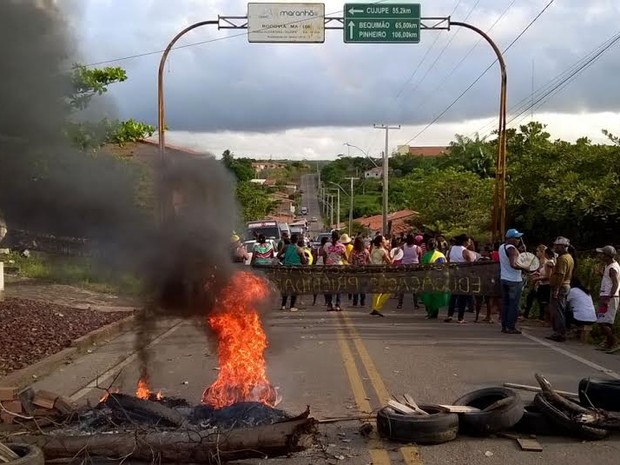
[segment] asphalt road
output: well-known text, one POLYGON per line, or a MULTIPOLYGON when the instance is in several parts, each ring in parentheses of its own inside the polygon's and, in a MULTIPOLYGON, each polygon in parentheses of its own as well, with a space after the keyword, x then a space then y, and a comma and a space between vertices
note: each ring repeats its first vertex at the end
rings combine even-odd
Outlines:
MULTIPOLYGON (((292 313, 273 310, 263 316, 270 343, 267 353, 268 375, 283 397, 282 408, 293 413, 302 412, 309 404, 314 418, 357 415, 375 411, 386 403, 390 395, 409 393, 419 402, 450 403, 463 394, 478 388, 509 382, 535 385, 534 372, 542 373, 559 389, 576 391, 578 381, 585 376, 608 376, 620 378, 620 356, 608 355, 576 342, 560 345, 544 342, 545 328, 531 328, 522 335, 502 335, 497 325, 471 323, 462 325, 425 320, 422 310, 413 310, 411 300, 406 301, 405 309, 396 311, 391 300, 385 318, 370 317, 367 309, 346 307, 343 313, 326 312, 321 305, 311 306, 311 298, 304 295, 300 313, 292 313)), ((437 446, 405 446, 373 438, 368 441, 358 436, 359 420, 320 425, 320 447, 283 459, 268 461, 291 464, 319 464, 385 465, 494 464, 517 465, 552 464, 616 464, 620 455, 620 439, 616 437, 595 443, 557 437, 540 437, 544 452, 522 452, 513 440, 498 438, 481 439, 460 437, 455 441, 437 446)), ((150 347, 153 362, 150 369, 153 388, 162 390, 167 396, 182 396, 197 404, 202 393, 217 377, 217 355, 204 330, 194 322, 165 321, 160 324, 160 336, 150 347)), ((138 377, 137 365, 132 354, 134 334, 125 334, 38 382, 35 386, 73 396, 75 400, 96 402, 103 392, 95 386, 109 386, 112 382, 124 392, 133 393, 138 377)), ((532 395, 524 392, 523 397, 528 400, 532 395)), ((268 463, 262 459, 250 463, 268 463)))
POLYGON ((318 199, 318 176, 315 174, 303 175, 301 179, 302 199, 302 206, 308 207, 308 213, 307 217, 309 222, 311 217, 316 217, 318 221, 315 223, 309 223, 309 229, 310 237, 314 238, 318 233, 323 231, 324 225, 323 226, 321 211, 318 199))

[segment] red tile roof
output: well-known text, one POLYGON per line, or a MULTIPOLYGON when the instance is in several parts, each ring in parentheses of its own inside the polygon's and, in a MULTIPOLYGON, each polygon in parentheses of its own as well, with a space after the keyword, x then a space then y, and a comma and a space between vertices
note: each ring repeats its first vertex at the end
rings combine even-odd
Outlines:
MULTIPOLYGON (((406 221, 418 215, 418 212, 411 210, 403 210, 388 214, 388 222, 391 221, 392 225, 391 234, 399 234, 407 231, 412 228, 406 221)), ((378 231, 382 231, 383 217, 382 215, 375 215, 373 216, 365 217, 354 219, 354 221, 374 232, 378 231)), ((346 228, 349 224, 345 222, 339 225, 340 229, 346 228)))
POLYGON ((449 147, 443 146, 409 146, 409 155, 419 156, 426 157, 437 157, 445 154, 449 151, 449 147))

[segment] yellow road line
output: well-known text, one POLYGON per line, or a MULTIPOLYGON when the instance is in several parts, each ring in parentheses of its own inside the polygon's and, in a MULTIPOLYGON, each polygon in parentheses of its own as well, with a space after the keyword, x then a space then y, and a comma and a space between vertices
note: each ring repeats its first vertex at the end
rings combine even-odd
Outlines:
MULTIPOLYGON (((378 396, 381 403, 385 404, 391 399, 390 395, 380 375, 357 330, 349 316, 343 313, 341 316, 354 344, 370 380, 371 384, 378 396)), ((419 449, 415 446, 412 445, 399 448, 406 465, 421 465, 423 464, 419 449)))
MULTIPOLYGON (((362 413, 371 413, 372 409, 365 390, 363 384, 362 380, 356 366, 354 357, 342 331, 337 329, 338 342, 346 372, 349 380, 356 404, 362 413)), ((376 438, 371 438, 368 442, 367 446, 370 454, 373 465, 390 465, 390 459, 388 453, 383 447, 381 441, 376 438)))
POLYGON ((401 455, 402 455, 404 460, 407 465, 423 465, 422 459, 419 450, 416 446, 405 446, 400 448, 401 455))
POLYGON ((356 328, 351 321, 349 316, 343 313, 342 316, 346 326, 350 333, 354 344, 362 362, 367 372, 372 385, 378 396, 381 403, 386 404, 391 398, 391 397, 373 361, 363 343, 356 328))

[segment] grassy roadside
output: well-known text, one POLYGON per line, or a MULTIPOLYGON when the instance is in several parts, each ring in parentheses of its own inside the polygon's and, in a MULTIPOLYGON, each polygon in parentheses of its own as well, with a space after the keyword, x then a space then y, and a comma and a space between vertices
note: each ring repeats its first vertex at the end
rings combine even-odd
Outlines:
POLYGON ((50 283, 71 285, 96 292, 106 293, 129 296, 138 296, 141 290, 141 284, 138 278, 128 273, 120 273, 104 269, 94 263, 92 259, 85 257, 54 256, 33 251, 28 258, 15 252, 0 256, 0 261, 4 262, 6 267, 15 267, 17 276, 35 279, 50 283))

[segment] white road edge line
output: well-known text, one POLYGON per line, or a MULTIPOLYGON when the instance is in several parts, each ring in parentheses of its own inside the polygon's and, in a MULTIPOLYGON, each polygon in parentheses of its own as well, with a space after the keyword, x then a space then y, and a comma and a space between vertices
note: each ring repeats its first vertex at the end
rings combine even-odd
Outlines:
POLYGON ((553 350, 572 359, 598 371, 602 372, 615 379, 620 379, 620 374, 619 374, 612 370, 604 367, 584 358, 557 346, 557 345, 551 343, 538 338, 526 333, 527 332, 522 332, 522 335, 529 339, 553 350))
MULTIPOLYGON (((85 386, 70 396, 70 400, 77 401, 88 394, 95 389, 100 389, 99 386, 115 376, 122 369, 135 361, 138 356, 136 351, 120 363, 114 366, 106 371, 90 382, 85 386)), ((160 342, 167 337, 174 333, 182 325, 183 321, 180 321, 168 330, 151 341, 145 348, 148 349, 160 342)))

